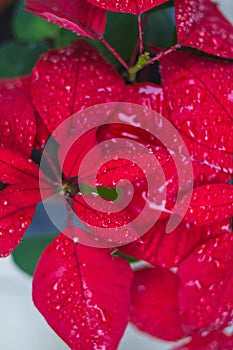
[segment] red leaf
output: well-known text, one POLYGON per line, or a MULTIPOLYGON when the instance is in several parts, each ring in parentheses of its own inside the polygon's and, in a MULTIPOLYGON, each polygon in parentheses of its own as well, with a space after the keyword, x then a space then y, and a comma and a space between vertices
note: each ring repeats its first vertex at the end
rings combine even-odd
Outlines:
MULTIPOLYGON (((96 136, 96 128, 90 130, 82 135, 74 142, 74 140, 70 141, 69 134, 67 136, 63 135, 62 140, 64 139, 59 148, 58 153, 59 160, 60 166, 62 163, 62 170, 67 179, 70 178, 76 177, 76 183, 78 174, 79 176, 79 171, 80 165, 86 155, 91 149, 97 145, 96 136)), ((85 175, 88 176, 89 172, 91 174, 95 174, 94 170, 95 168, 95 160, 98 166, 98 162, 100 162, 100 158, 97 157, 97 159, 93 159, 93 162, 89 166, 85 175)), ((84 181, 85 183, 85 178, 84 181)))
MULTIPOLYGON (((224 178, 224 182, 227 182, 227 178, 230 179, 233 172, 233 168, 232 153, 226 152, 205 146, 203 144, 199 144, 185 135, 181 130, 180 134, 187 147, 194 164, 194 172, 196 168, 197 175, 203 168, 208 169, 206 174, 206 170, 204 173, 205 177, 209 173, 211 177, 219 173, 224 178)), ((195 179, 196 181, 196 175, 195 179)))
POLYGON ((36 306, 46 319, 50 325, 63 339, 68 344, 71 349, 85 349, 89 350, 98 349, 104 349, 115 350, 120 340, 128 321, 130 301, 130 290, 132 279, 132 272, 126 261, 109 255, 99 249, 90 248, 74 243, 63 235, 59 235, 42 254, 35 273, 33 283, 33 299, 36 306))
POLYGON ((25 96, 30 97, 30 89, 31 77, 29 76, 23 76, 21 77, 14 78, 8 79, 0 80, 0 90, 16 90, 16 91, 21 93, 25 96))
POLYGON ((32 188, 30 183, 27 187, 25 183, 24 186, 14 185, 6 188, 0 192, 0 257, 4 257, 8 256, 21 241, 23 236, 30 224, 32 220, 34 213, 36 205, 40 200, 40 195, 39 188, 32 188))
MULTIPOLYGON (((24 95, 30 102, 31 104, 31 93, 30 89, 31 85, 31 77, 29 76, 23 76, 25 77, 9 79, 0 81, 0 91, 3 90, 12 90, 24 95)), ((49 133, 46 127, 43 123, 39 115, 35 112, 36 133, 33 146, 33 150, 35 148, 39 149, 43 149, 48 138, 50 134, 49 133)))
POLYGON ((167 56, 162 59, 161 71, 166 105, 166 112, 169 120, 190 139, 202 145, 218 150, 233 153, 233 123, 232 119, 233 107, 233 100, 232 96, 233 86, 231 75, 233 65, 229 62, 221 61, 203 57, 191 53, 180 51, 167 56))
POLYGON ((30 156, 32 150, 36 132, 36 125, 34 113, 33 108, 31 102, 28 97, 19 92, 15 90, 1 90, 0 86, 0 123, 1 145, 4 145, 12 149, 23 152, 26 156, 30 156))
POLYGON ((41 118, 37 112, 35 112, 36 123, 37 127, 37 131, 35 140, 33 148, 41 150, 43 150, 49 137, 50 137, 50 133, 48 130, 48 129, 43 122, 42 118, 41 118))
POLYGON ((197 227, 187 222, 182 222, 175 230, 168 234, 165 231, 168 219, 160 219, 145 235, 140 238, 140 240, 127 245, 120 248, 120 251, 122 251, 128 255, 136 258, 140 260, 144 260, 154 265, 168 268, 178 266, 191 252, 198 245, 210 238, 216 236, 229 232, 230 224, 229 220, 225 220, 219 224, 209 225, 205 225, 197 227))
POLYGON ((133 85, 126 85, 124 93, 123 102, 128 102, 138 104, 151 109, 158 112, 158 113, 162 113, 163 91, 161 86, 148 82, 143 82, 141 83, 137 83, 133 85))
POLYGON ((232 336, 228 336, 224 334, 221 332, 214 331, 204 336, 199 335, 195 335, 192 339, 190 343, 177 347, 173 350, 205 350, 209 349, 210 350, 221 349, 228 350, 232 350, 233 346, 233 338, 232 336))
POLYGON ((200 331, 218 330, 222 329, 232 322, 233 288, 232 270, 233 266, 233 236, 231 232, 212 239, 211 239, 197 247, 181 264, 178 272, 181 282, 179 290, 180 317, 186 334, 197 330, 200 331))
POLYGON ((168 340, 176 340, 182 337, 183 333, 180 324, 179 317, 178 292, 179 280, 177 276, 168 270, 157 268, 153 269, 147 268, 135 272, 132 290, 131 322, 135 324, 140 329, 156 337, 168 340))
POLYGON ((220 12, 216 4, 209 0, 175 0, 175 12, 178 37, 178 42, 185 46, 190 46, 210 54, 216 55, 225 58, 233 58, 233 28, 231 24, 220 12))
POLYGON ((34 104, 48 129, 53 132, 59 124, 74 113, 80 110, 93 105, 106 102, 113 102, 119 100, 124 86, 124 82, 112 66, 106 62, 98 52, 85 41, 80 39, 67 48, 56 50, 51 50, 42 56, 34 69, 32 76, 32 94, 34 104))
MULTIPOLYGON (((8 256, 16 246, 22 239, 22 237, 30 224, 35 210, 36 204, 41 201, 41 198, 39 186, 39 167, 29 159, 24 158, 20 153, 13 152, 0 146, 0 181, 9 185, 0 191, 0 256, 8 256)), ((41 177, 42 183, 44 182, 44 191, 49 196, 53 190, 52 186, 48 182, 45 176, 43 181, 42 174, 41 177)))
POLYGON ((211 184, 197 187, 193 190, 192 198, 187 212, 185 217, 187 221, 192 222, 200 225, 212 223, 226 218, 230 218, 233 214, 233 186, 228 184, 211 184))
MULTIPOLYGON (((139 237, 139 235, 131 224, 133 217, 129 211, 123 209, 115 212, 111 212, 111 201, 106 202, 105 206, 98 205, 98 197, 94 195, 86 195, 86 199, 87 198, 92 200, 92 206, 88 205, 82 195, 74 197, 73 201, 73 205, 74 211, 85 226, 92 234, 85 233, 83 238, 88 246, 97 246, 99 241, 99 246, 109 248, 115 247, 119 245, 124 244, 129 240, 133 241, 139 237), (107 212, 106 208, 108 208, 108 202, 109 204, 109 209, 107 212)), ((74 236, 80 237, 80 232, 74 236)))
POLYGON ((232 153, 233 149, 233 123, 232 118, 233 106, 231 96, 231 91, 233 91, 233 85, 230 80, 232 64, 228 62, 224 62, 198 56, 192 53, 180 52, 169 55, 162 59, 162 74, 164 90, 165 108, 165 113, 169 120, 181 131, 181 135, 185 142, 193 159, 211 167, 228 172, 233 173, 232 153))
POLYGON ((38 181, 39 175, 39 167, 30 159, 25 158, 22 154, 15 151, 12 151, 4 147, 0 147, 0 181, 5 183, 12 184, 20 184, 24 182, 27 183, 35 183, 35 181, 38 181))
POLYGON ((27 10, 41 17, 62 27, 66 28, 75 32, 80 35, 88 36, 88 37, 96 39, 101 37, 104 32, 106 21, 105 11, 94 6, 89 3, 85 0, 70 1, 44 0, 26 0, 26 10, 27 10))
POLYGON ((103 0, 86 0, 96 6, 100 7, 105 10, 113 11, 118 12, 124 12, 133 14, 137 15, 142 13, 150 9, 155 7, 168 1, 169 0, 128 0, 130 1, 125 0, 113 1, 115 0, 110 0, 107 2, 103 0))

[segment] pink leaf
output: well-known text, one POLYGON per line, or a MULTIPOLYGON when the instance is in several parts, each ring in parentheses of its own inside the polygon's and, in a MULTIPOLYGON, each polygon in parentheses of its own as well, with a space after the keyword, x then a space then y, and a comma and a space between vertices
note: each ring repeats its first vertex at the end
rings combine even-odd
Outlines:
POLYGON ((93 105, 106 102, 112 102, 120 100, 121 94, 125 83, 111 65, 106 62, 98 52, 85 41, 80 39, 65 49, 51 50, 42 56, 34 69, 32 76, 32 91, 33 101, 44 123, 52 133, 59 124, 74 113, 80 110, 93 105))
POLYGON ((167 340, 176 340, 182 337, 183 334, 179 320, 178 290, 179 280, 177 276, 168 270, 157 268, 153 269, 147 268, 135 272, 132 290, 131 322, 136 325, 139 329, 152 335, 167 340))
POLYGON ((185 46, 190 46, 210 54, 225 58, 233 58, 233 28, 231 24, 220 12, 216 4, 209 0, 175 0, 175 12, 178 37, 178 42, 185 46))
POLYGON ((168 1, 169 0, 127 0, 121 0, 117 1, 111 0, 107 1, 107 2, 103 0, 86 0, 96 6, 98 6, 105 10, 113 11, 118 12, 124 12, 133 14, 137 15, 142 13, 150 9, 155 7, 168 1))
POLYGON ((197 331, 218 330, 222 329, 232 322, 233 288, 232 270, 233 266, 233 245, 232 232, 228 233, 209 240, 197 247, 181 264, 178 272, 181 282, 179 291, 180 316, 185 333, 197 331))
POLYGON ((132 279, 132 272, 128 264, 123 260, 109 255, 100 249, 90 248, 77 244, 67 238, 63 235, 59 235, 42 254, 35 273, 33 283, 33 299, 36 306, 46 319, 49 324, 63 339, 68 344, 71 349, 104 349, 115 350, 120 340, 128 321, 130 301, 130 290, 132 279))
POLYGON ((88 37, 96 39, 102 36, 104 32, 106 21, 105 11, 94 6, 89 3, 85 0, 70 1, 56 0, 26 0, 26 9, 31 12, 37 15, 62 27, 66 28, 75 32, 80 35, 88 36, 88 37))

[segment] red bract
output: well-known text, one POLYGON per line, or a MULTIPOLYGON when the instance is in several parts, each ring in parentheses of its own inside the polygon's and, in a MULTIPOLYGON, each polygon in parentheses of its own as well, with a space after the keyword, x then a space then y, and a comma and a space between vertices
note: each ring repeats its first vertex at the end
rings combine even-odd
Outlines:
POLYGON ((131 318, 131 322, 135 324, 137 327, 146 332, 157 337, 168 340, 175 340, 179 339, 183 336, 183 332, 179 320, 178 290, 179 280, 177 276, 168 270, 158 269, 160 268, 152 269, 148 268, 142 270, 136 271, 134 275, 134 279, 132 287, 132 297, 131 318))
POLYGON ((19 92, 15 89, 5 89, 4 87, 5 83, 0 83, 0 124, 1 144, 16 150, 19 151, 24 152, 26 156, 30 157, 33 146, 36 133, 36 122, 32 105, 31 101, 28 96, 23 95, 19 87, 19 92))
POLYGON ((194 336, 191 341, 190 343, 177 347, 173 350, 205 350, 209 349, 218 350, 216 349, 232 350, 233 344, 233 337, 231 336, 226 335, 221 332, 214 331, 204 336, 198 335, 194 336))
POLYGON ((0 80, 0 91, 3 90, 16 90, 24 95, 25 95, 30 98, 30 80, 31 82, 30 76, 22 76, 24 77, 19 77, 15 78, 0 80))
MULTIPOLYGON (((32 161, 27 159, 19 153, 10 151, 2 146, 0 149, 0 181, 4 183, 4 188, 0 193, 0 200, 1 204, 0 215, 0 256, 3 257, 9 255, 16 246, 22 239, 22 237, 30 224, 35 210, 36 204, 41 200, 38 179, 39 169, 32 161)), ((45 182, 45 187, 49 186, 45 182)))
POLYGON ((213 223, 217 221, 222 220, 226 218, 230 218, 233 214, 233 186, 229 184, 208 184, 208 185, 196 187, 193 191, 192 198, 187 212, 185 218, 190 222, 201 225, 206 224, 213 223))
MULTIPOLYGON (((232 266, 233 268, 232 247, 233 237, 231 231, 211 239, 208 239, 193 250, 180 265, 176 276, 172 274, 169 270, 156 268, 144 269, 135 273, 135 277, 134 288, 132 288, 132 319, 133 323, 146 332, 167 339, 173 339, 189 335, 194 335, 194 343, 198 338, 197 334, 201 334, 205 332, 220 331, 232 323, 232 305, 233 301, 232 292, 233 285, 232 278, 232 266), (163 317, 164 321, 161 326, 161 317, 163 317), (164 327, 165 324, 170 327, 164 327)), ((200 336, 198 342, 202 339, 200 336)))
POLYGON ((44 316, 50 325, 64 340, 69 345, 71 349, 85 349, 89 350, 98 349, 116 349, 121 338, 128 321, 129 316, 130 298, 130 290, 132 279, 132 272, 127 262, 122 259, 114 257, 99 249, 90 248, 74 243, 63 235, 59 235, 55 241, 45 250, 41 257, 36 270, 33 281, 33 299, 38 309, 44 316))
POLYGON ((207 242, 200 245, 183 261, 179 268, 178 275, 181 281, 179 291, 180 317, 185 332, 188 333, 199 330, 218 330, 223 328, 232 323, 233 287, 232 273, 233 265, 233 234, 231 232, 209 240, 207 242))
POLYGON ((74 113, 81 109, 100 103, 118 101, 122 93, 124 86, 123 80, 110 64, 108 64, 98 52, 84 40, 78 40, 70 46, 63 49, 55 50, 51 50, 47 53, 41 56, 32 73, 32 82, 31 91, 34 104, 44 123, 52 133, 56 129, 59 124, 74 113))
POLYGON ((175 0, 174 4, 178 38, 179 43, 184 46, 190 46, 210 54, 225 58, 233 58, 233 27, 221 13, 216 4, 209 0, 175 0))
POLYGON ((230 226, 229 220, 225 220, 218 224, 210 225, 196 226, 187 222, 182 222, 175 230, 168 234, 165 231, 168 219, 161 219, 142 237, 137 241, 129 244, 120 248, 120 250, 128 255, 140 260, 144 260, 153 265, 163 267, 171 268, 179 265, 192 251, 196 247, 201 243, 206 241, 211 238, 229 232, 230 226))
POLYGON ((11 145, 30 157, 33 148, 43 149, 50 134, 49 134, 48 130, 42 121, 39 115, 35 110, 32 102, 30 89, 31 87, 31 76, 26 76, 22 77, 4 80, 0 80, 0 92, 3 98, 1 102, 2 116, 4 120, 5 128, 8 124, 8 136, 5 143, 3 142, 7 148, 11 145), (19 124, 14 132, 9 133, 10 126, 14 129, 16 124, 19 124), (10 101, 11 105, 6 108, 10 101), (34 144, 31 142, 34 141, 34 144))
POLYGON ((223 62, 208 58, 204 58, 195 54, 180 51, 169 55, 162 59, 161 66, 162 82, 164 90, 165 110, 166 115, 180 131, 184 138, 185 143, 189 139, 193 141, 188 147, 192 156, 200 162, 232 174, 233 170, 232 155, 233 140, 232 99, 231 95, 233 88, 231 76, 232 66, 232 62, 223 62))
POLYGON ((26 0, 26 9, 43 18, 47 20, 57 24, 62 27, 69 29, 81 35, 96 39, 102 37, 105 27, 106 20, 105 11, 97 7, 92 5, 85 0, 70 1, 56 0, 26 0))
POLYGON ((99 0, 87 0, 88 2, 105 10, 120 12, 132 13, 133 14, 138 15, 148 10, 168 1, 169 0, 120 0, 116 1, 112 0, 107 1, 107 2, 103 0, 97 1, 99 0))

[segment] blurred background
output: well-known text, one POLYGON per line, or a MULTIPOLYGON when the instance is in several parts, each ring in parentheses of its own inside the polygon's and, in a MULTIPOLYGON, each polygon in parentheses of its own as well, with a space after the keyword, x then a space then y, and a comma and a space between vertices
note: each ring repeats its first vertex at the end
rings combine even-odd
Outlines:
MULTIPOLYGON (((41 205, 31 227, 27 233, 23 244, 18 247, 13 256, 6 259, 0 259, 0 350, 69 350, 67 346, 49 327, 34 306, 31 299, 31 279, 36 263, 41 252, 54 237, 56 230, 47 219, 41 205), (47 233, 41 236, 42 232, 47 233)), ((47 51, 49 47, 58 47, 67 45, 75 39, 76 35, 58 27, 24 11, 23 1, 7 0, 0 0, 0 79, 13 77, 29 73, 42 52, 47 51)), ((134 29, 136 25, 135 18, 125 15, 118 31, 113 27, 115 22, 108 18, 109 28, 108 38, 127 61, 136 38, 134 29), (113 36, 111 32, 118 32, 118 36, 113 36), (127 29, 128 37, 123 35, 127 29)), ((164 350, 172 348, 173 343, 161 342, 136 330, 133 326, 128 326, 118 350, 164 350)), ((153 31, 160 31, 161 35, 149 40, 160 47, 162 42, 169 44, 169 38, 173 35, 174 25, 173 14, 167 9, 165 13, 159 12, 153 15, 155 20, 148 26, 154 26, 153 31)), ((233 0, 219 0, 220 7, 227 18, 233 23, 233 0)), ((119 65, 109 53, 104 52, 116 67, 119 65)), ((119 14, 112 14, 116 18, 119 14)), ((100 50, 105 50, 100 46, 100 50)))

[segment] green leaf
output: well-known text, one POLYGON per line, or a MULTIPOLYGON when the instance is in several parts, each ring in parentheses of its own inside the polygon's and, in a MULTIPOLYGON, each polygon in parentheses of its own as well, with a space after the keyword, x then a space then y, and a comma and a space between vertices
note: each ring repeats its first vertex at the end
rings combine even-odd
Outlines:
POLYGON ((16 8, 13 16, 13 20, 12 24, 14 36, 19 40, 24 41, 22 42, 40 41, 44 39, 52 39, 56 37, 59 30, 59 27, 56 25, 48 22, 35 15, 24 10, 24 1, 20 0, 16 8))
POLYGON ((59 28, 59 32, 57 34, 54 45, 55 48, 58 48, 70 45, 73 41, 77 39, 77 34, 72 32, 72 31, 62 28, 59 28))
POLYGON ((24 44, 20 44, 15 42, 11 40, 12 41, 7 41, 0 45, 0 78, 8 78, 12 77, 26 74, 30 73, 36 62, 39 58, 42 53, 47 51, 49 47, 47 44, 40 42, 36 43, 24 44))
POLYGON ((45 235, 45 234, 41 236, 30 236, 24 237, 24 238, 21 244, 16 248, 12 254, 14 260, 17 266, 25 272, 31 275, 33 275, 36 266, 39 258, 41 255, 43 251, 52 241, 56 236, 55 234, 51 234, 45 235))
POLYGON ((100 187, 97 187, 97 191, 99 195, 100 196, 104 199, 105 199, 109 200, 114 201, 118 198, 118 194, 116 188, 110 188, 102 186, 98 186, 100 187))
MULTIPOLYGON (((106 40, 117 52, 125 61, 129 63, 131 56, 137 41, 138 35, 138 29, 137 20, 136 16, 128 14, 123 13, 107 12, 107 22, 105 34, 104 36, 106 40)), ((92 45, 96 47, 103 54, 106 59, 110 62, 117 68, 121 67, 121 65, 118 61, 109 51, 103 44, 96 40, 89 39, 92 45)))
POLYGON ((153 12, 149 16, 146 27, 144 33, 144 40, 146 46, 153 44, 159 47, 168 48, 176 43, 176 34, 175 36, 176 31, 175 27, 174 10, 173 8, 169 8, 165 9, 161 9, 153 12))

